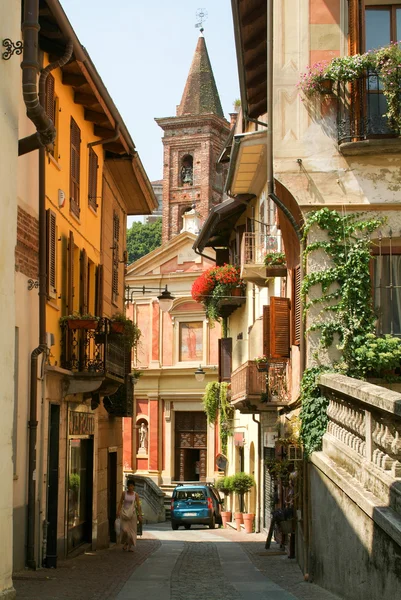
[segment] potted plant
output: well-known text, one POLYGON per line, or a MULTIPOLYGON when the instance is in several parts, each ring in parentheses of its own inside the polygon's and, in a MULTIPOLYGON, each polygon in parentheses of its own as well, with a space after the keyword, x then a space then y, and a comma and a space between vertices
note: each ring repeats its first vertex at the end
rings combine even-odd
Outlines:
POLYGON ((61 326, 65 326, 69 329, 94 329, 98 328, 99 318, 89 313, 81 315, 79 312, 75 312, 70 315, 65 316, 60 318, 59 321, 61 326))
POLYGON ((217 267, 212 267, 200 275, 193 283, 191 293, 193 298, 196 302, 200 302, 204 305, 206 314, 211 322, 219 320, 222 316, 222 307, 234 303, 238 305, 242 303, 243 298, 245 291, 245 282, 241 279, 239 268, 228 264, 217 267), (237 301, 231 299, 236 296, 239 297, 237 301))
POLYGON ((253 359, 256 365, 258 371, 263 372, 267 372, 268 368, 268 357, 265 355, 260 355, 262 356, 258 356, 253 359))
POLYGON ((270 251, 265 254, 264 261, 265 266, 267 267, 266 272, 266 277, 278 277, 287 275, 286 258, 285 253, 278 251, 270 251))
MULTIPOLYGON (((225 476, 217 481, 216 488, 224 494, 224 501, 223 508, 228 509, 226 505, 229 494, 233 491, 232 486, 232 476, 225 476)), ((232 518, 232 511, 225 510, 221 512, 223 528, 227 528, 226 527, 227 522, 231 522, 232 518)))
POLYGON ((111 325, 111 331, 114 333, 120 333, 124 335, 127 348, 132 349, 130 348, 136 347, 141 335, 141 332, 137 325, 123 313, 116 313, 112 316, 111 325))
POLYGON ((362 345, 355 350, 355 359, 362 372, 366 373, 368 377, 384 378, 394 376, 401 367, 401 340, 389 334, 379 337, 372 333, 368 333, 365 337, 362 345))
MULTIPOLYGON (((239 472, 232 476, 232 490, 241 497, 241 506, 245 507, 244 502, 244 497, 251 489, 255 484, 255 480, 253 476, 243 472, 239 472)), ((241 519, 244 524, 246 533, 252 533, 253 529, 253 523, 255 515, 252 513, 243 512, 245 513, 235 513, 235 518, 237 527, 237 531, 241 531, 241 519)))

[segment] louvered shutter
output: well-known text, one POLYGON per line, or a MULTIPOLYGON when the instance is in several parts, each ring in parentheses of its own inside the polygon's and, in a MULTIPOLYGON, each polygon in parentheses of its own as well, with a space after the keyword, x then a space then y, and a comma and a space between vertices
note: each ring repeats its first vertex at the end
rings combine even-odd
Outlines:
POLYGON ((80 211, 80 142, 81 144, 80 135, 80 130, 75 121, 71 118, 70 141, 70 209, 75 215, 79 217, 80 211))
POLYGON ((75 249, 74 240, 74 236, 72 231, 69 235, 68 248, 67 287, 67 312, 71 315, 73 312, 74 286, 74 247, 75 249))
POLYGON ((88 203, 96 212, 97 208, 97 184, 98 162, 98 157, 95 151, 91 147, 89 150, 89 162, 88 185, 88 203))
POLYGON ((55 124, 55 81, 53 76, 49 73, 46 80, 45 104, 45 110, 48 117, 52 120, 53 124, 55 124))
POLYGON ((301 335, 302 310, 301 305, 301 270, 299 265, 293 271, 293 335, 293 343, 297 345, 300 343, 301 335))
POLYGON ((80 263, 80 310, 81 314, 88 314, 88 259, 87 254, 85 249, 81 250, 80 263))
POLYGON ((232 362, 232 338, 223 338, 218 340, 219 362, 219 382, 231 382, 232 362))
POLYGON ((119 215, 114 211, 113 220, 113 256, 112 279, 112 293, 113 301, 116 301, 118 296, 119 290, 119 245, 120 223, 119 215))
POLYGON ((56 281, 56 243, 57 239, 56 234, 56 214, 49 209, 46 212, 46 221, 47 237, 46 241, 47 255, 47 294, 49 298, 57 298, 56 281))
POLYGON ((96 283, 95 306, 95 315, 101 317, 103 316, 103 265, 98 265, 96 269, 96 283))
MULTIPOLYGON (((352 55, 363 53, 365 44, 364 40, 365 4, 365 0, 349 0, 348 7, 349 43, 349 54, 352 55)), ((363 82, 363 80, 359 80, 350 83, 350 112, 351 130, 355 135, 359 134, 361 121, 364 116, 364 96, 365 92, 363 82)))
POLYGON ((290 302, 289 298, 273 297, 270 300, 270 352, 272 358, 290 358, 290 302))
POLYGON ((270 358, 270 306, 266 305, 263 308, 263 355, 270 358))

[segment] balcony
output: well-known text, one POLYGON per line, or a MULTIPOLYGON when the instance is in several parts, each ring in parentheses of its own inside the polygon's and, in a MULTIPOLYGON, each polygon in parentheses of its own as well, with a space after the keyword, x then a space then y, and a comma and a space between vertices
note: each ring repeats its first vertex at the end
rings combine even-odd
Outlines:
POLYGON ((263 412, 271 410, 273 407, 284 406, 289 403, 289 395, 287 390, 286 361, 277 362, 270 361, 267 366, 264 372, 260 371, 254 361, 248 361, 231 373, 231 396, 230 400, 232 405, 243 413, 263 412))
POLYGON ((387 108, 387 102, 382 91, 382 84, 378 74, 371 72, 370 74, 357 80, 351 84, 339 83, 337 87, 338 108, 337 117, 337 136, 341 151, 345 154, 360 154, 373 151, 380 152, 400 151, 400 141, 393 138, 398 138, 399 133, 385 115, 387 108), (367 140, 371 140, 369 145, 364 144, 367 140))
POLYGON ((87 321, 67 319, 61 326, 62 330, 61 349, 61 367, 72 372, 68 393, 90 392, 96 390, 105 393, 113 393, 121 384, 125 383, 126 374, 130 371, 130 353, 127 349, 124 334, 111 332, 111 321, 105 317, 98 320, 87 321))
POLYGON ((266 286, 267 278, 286 276, 287 272, 285 265, 276 265, 267 267, 265 263, 265 257, 267 253, 282 252, 282 241, 281 234, 277 233, 277 226, 266 226, 264 232, 255 233, 253 232, 247 232, 243 234, 241 249, 241 277, 245 280, 260 286, 266 286))

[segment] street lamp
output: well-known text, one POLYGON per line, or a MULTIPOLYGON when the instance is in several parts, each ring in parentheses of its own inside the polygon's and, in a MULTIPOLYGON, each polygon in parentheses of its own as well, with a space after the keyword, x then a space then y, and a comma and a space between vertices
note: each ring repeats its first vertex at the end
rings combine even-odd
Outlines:
POLYGON ((161 312, 168 312, 171 308, 173 304, 174 298, 168 290, 167 284, 164 289, 162 293, 160 287, 157 288, 144 286, 131 286, 127 285, 125 289, 125 301, 127 305, 134 302, 133 301, 134 294, 139 293, 143 294, 154 291, 157 291, 161 294, 157 297, 159 304, 161 312))
POLYGON ((195 376, 196 380, 200 382, 204 380, 206 374, 201 365, 199 365, 199 367, 195 372, 195 376))
POLYGON ((166 285, 164 291, 157 297, 159 302, 160 310, 163 312, 169 312, 172 307, 174 299, 174 298, 168 290, 167 285, 166 285))

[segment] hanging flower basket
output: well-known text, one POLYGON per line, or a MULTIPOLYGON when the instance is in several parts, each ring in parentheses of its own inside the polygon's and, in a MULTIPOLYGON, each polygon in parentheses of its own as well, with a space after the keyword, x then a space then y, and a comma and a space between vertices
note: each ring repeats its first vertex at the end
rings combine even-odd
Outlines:
POLYGON ((98 325, 98 319, 94 318, 76 318, 72 317, 66 319, 68 329, 76 329, 93 330, 97 329, 98 325))
POLYGON ((287 275, 287 270, 286 266, 278 265, 271 265, 266 268, 266 277, 286 277, 287 275))
POLYGON ((331 95, 333 92, 333 80, 329 79, 322 79, 320 83, 320 93, 323 95, 331 95))

